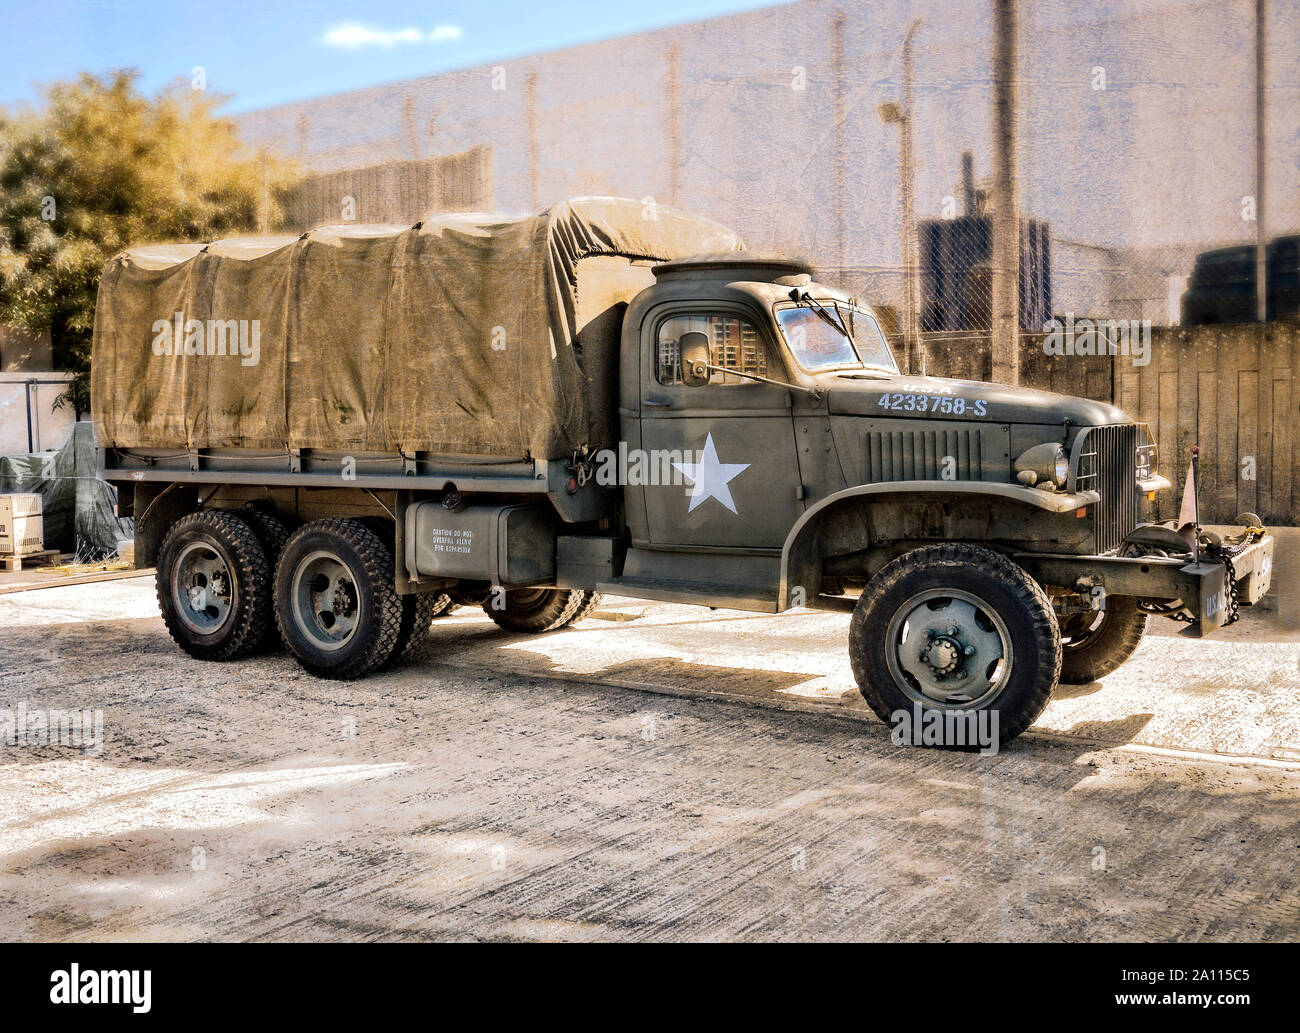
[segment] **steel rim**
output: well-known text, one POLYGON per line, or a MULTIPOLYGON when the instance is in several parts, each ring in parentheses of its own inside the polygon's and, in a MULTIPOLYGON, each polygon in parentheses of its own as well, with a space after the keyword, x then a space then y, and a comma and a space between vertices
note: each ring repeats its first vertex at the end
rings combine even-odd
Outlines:
POLYGON ((1004 621, 987 602, 970 593, 950 588, 933 588, 913 596, 896 610, 886 629, 886 656, 888 669, 902 691, 916 703, 947 709, 974 709, 988 704, 1006 688, 1014 660, 1010 633, 1004 621))
POLYGON ((197 635, 214 635, 225 625, 233 609, 238 585, 231 566, 212 542, 197 541, 184 546, 173 565, 171 592, 175 610, 187 629, 197 635))
POLYGON ((1090 645, 1102 634, 1109 622, 1109 613, 1103 609, 1087 614, 1077 615, 1069 621, 1068 630, 1063 627, 1061 639, 1063 652, 1075 652, 1080 651, 1090 645))
POLYGON ((364 604, 351 569, 334 554, 326 551, 318 551, 305 556, 296 566, 291 587, 291 606, 296 625, 317 648, 331 652, 343 648, 354 638, 363 616, 364 604))

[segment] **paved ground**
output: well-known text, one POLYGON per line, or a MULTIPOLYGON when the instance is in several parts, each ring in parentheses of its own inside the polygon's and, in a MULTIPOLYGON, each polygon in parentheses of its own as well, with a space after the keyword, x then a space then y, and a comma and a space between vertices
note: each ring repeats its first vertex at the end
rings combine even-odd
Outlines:
POLYGON ((843 651, 847 616, 809 613, 776 618, 611 599, 580 627, 537 639, 504 634, 474 610, 439 621, 419 660, 357 684, 316 681, 282 654, 227 665, 199 664, 175 650, 158 620, 148 578, 0 596, 0 708, 92 708, 103 711, 105 746, 96 756, 66 745, 0 748, 0 931, 20 939, 820 938, 907 939, 1300 939, 1300 635, 1265 613, 1209 641, 1150 634, 1133 662, 1101 684, 1060 692, 1034 731, 992 758, 898 748, 858 701, 843 651))

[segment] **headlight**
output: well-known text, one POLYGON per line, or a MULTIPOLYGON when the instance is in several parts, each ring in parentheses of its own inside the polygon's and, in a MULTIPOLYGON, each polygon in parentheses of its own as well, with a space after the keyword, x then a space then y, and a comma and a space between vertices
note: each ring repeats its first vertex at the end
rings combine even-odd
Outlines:
POLYGON ((1030 486, 1036 485, 1058 489, 1064 486, 1068 478, 1069 468, 1069 461, 1064 449, 1059 443, 1049 442, 1030 447, 1015 461, 1015 469, 1018 480, 1030 486))

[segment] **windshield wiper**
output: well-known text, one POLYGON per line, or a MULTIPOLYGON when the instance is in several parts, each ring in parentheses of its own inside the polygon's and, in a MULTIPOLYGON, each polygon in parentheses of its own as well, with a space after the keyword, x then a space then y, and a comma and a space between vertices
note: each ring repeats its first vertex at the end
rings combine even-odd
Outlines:
POLYGON ((802 295, 798 288, 793 288, 788 296, 798 304, 806 304, 821 318, 835 329, 843 336, 851 341, 852 337, 844 325, 835 317, 830 314, 826 308, 805 292, 802 295))

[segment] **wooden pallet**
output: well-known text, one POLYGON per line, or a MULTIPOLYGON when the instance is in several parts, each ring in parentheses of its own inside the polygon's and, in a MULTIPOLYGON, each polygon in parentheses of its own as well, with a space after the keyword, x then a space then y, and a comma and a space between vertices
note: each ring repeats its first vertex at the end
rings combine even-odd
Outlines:
POLYGON ((17 571, 28 568, 47 566, 57 564, 63 554, 57 548, 24 555, 0 555, 0 569, 7 571, 17 571))

